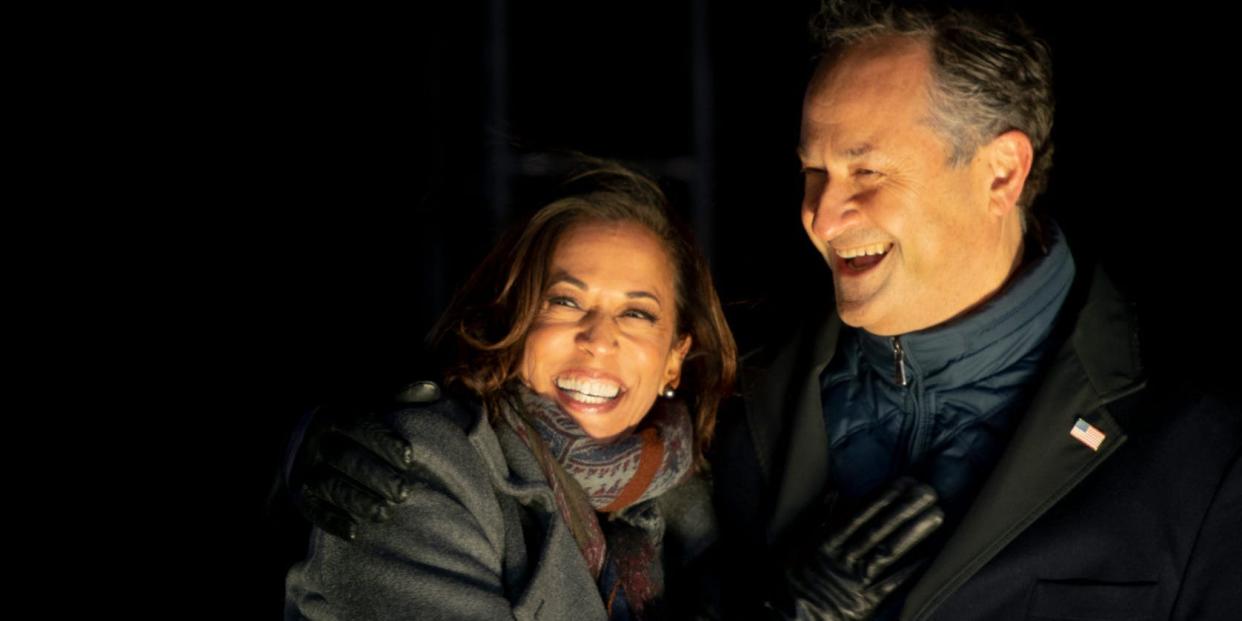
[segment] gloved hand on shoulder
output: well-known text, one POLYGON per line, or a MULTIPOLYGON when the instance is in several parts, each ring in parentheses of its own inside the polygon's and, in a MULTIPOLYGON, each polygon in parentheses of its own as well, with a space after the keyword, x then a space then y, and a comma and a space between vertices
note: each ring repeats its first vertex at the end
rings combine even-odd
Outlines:
MULTIPOLYGON (((391 426, 383 415, 376 411, 322 406, 311 412, 291 441, 288 451, 290 458, 285 472, 286 484, 299 511, 306 519, 325 531, 347 540, 355 539, 358 520, 381 522, 388 519, 390 507, 407 500, 411 492, 404 473, 414 465, 413 449, 391 426)), ((395 396, 393 407, 433 403, 441 398, 441 391, 434 382, 413 382, 395 396)))

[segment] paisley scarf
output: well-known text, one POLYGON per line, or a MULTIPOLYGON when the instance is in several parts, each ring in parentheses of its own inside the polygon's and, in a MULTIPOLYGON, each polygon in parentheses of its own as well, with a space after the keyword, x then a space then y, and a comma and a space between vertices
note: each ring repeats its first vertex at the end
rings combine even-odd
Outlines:
POLYGON ((681 482, 693 472, 693 426, 684 403, 660 398, 634 430, 610 441, 591 438, 554 400, 538 395, 523 385, 514 383, 501 403, 501 416, 533 452, 553 491, 559 508, 600 587, 611 618, 642 618, 646 605, 660 598, 662 588, 655 542, 609 518, 618 512, 658 496, 681 482))

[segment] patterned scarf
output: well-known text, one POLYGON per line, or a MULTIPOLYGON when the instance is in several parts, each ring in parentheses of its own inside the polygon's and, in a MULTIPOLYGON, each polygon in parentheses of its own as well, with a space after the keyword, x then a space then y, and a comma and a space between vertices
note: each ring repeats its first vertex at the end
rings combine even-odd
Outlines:
POLYGON ((554 493, 559 508, 599 585, 611 618, 642 618, 645 605, 660 598, 662 588, 655 542, 617 521, 608 520, 601 529, 601 521, 618 511, 656 497, 683 481, 693 470, 693 427, 683 402, 659 399, 634 431, 606 442, 589 437, 555 402, 515 383, 502 403, 502 416, 533 452, 554 493))

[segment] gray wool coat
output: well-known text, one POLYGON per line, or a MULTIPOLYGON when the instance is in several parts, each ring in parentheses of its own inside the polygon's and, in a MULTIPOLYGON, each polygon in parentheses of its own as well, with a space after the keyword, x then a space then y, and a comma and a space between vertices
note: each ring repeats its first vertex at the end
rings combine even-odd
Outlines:
MULTIPOLYGON (((532 453, 507 425, 492 426, 477 406, 447 399, 393 413, 393 424, 412 444, 418 465, 412 502, 394 508, 388 523, 359 523, 357 541, 347 542, 314 528, 307 558, 290 569, 286 582, 285 619, 495 619, 583 620, 606 619, 604 603, 571 532, 558 511, 551 490, 532 453)), ((666 603, 679 619, 714 596, 709 585, 695 577, 716 532, 708 483, 700 477, 693 477, 659 498, 630 507, 615 517, 659 535, 666 588, 666 603)))

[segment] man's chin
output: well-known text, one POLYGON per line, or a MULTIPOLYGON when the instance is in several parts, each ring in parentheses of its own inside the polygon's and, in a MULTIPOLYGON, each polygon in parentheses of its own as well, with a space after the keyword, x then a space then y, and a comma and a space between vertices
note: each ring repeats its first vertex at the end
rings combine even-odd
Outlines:
POLYGON ((870 318, 868 304, 855 302, 846 301, 839 297, 836 300, 836 306, 838 314, 843 323, 849 326, 857 328, 862 328, 866 326, 870 318))
POLYGON ((836 302, 837 312, 842 322, 851 327, 863 329, 872 334, 880 336, 889 336, 901 333, 893 330, 887 317, 880 310, 880 306, 873 297, 863 301, 847 301, 838 297, 836 302))
POLYGON ((843 322, 852 327, 863 327, 877 320, 879 315, 877 301, 880 292, 869 286, 866 291, 858 285, 865 284, 854 281, 843 283, 841 278, 834 273, 834 295, 837 312, 843 322))

